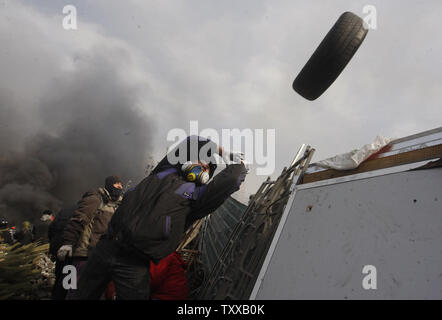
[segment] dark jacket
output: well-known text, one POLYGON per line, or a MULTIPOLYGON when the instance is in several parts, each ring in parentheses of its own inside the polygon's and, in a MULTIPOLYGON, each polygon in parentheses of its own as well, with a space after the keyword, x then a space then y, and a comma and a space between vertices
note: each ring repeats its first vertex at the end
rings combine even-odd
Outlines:
POLYGON ((112 201, 106 189, 100 188, 97 191, 93 190, 86 192, 78 203, 77 208, 64 229, 62 242, 64 246, 68 244, 73 246, 73 257, 87 257, 92 249, 93 249, 101 237, 106 231, 109 223, 118 206, 121 202, 122 197, 116 201, 112 201))
POLYGON ((197 185, 193 182, 186 182, 178 166, 168 165, 164 158, 150 175, 137 185, 133 191, 126 193, 122 203, 114 215, 109 226, 109 233, 112 237, 121 239, 123 243, 130 246, 157 263, 175 250, 185 231, 193 222, 213 212, 233 193, 238 190, 245 177, 246 171, 244 164, 234 164, 228 166, 213 178, 208 185, 197 185))
POLYGON ((34 241, 35 239, 35 235, 33 231, 34 230, 19 230, 15 235, 15 239, 23 245, 26 245, 34 241))
POLYGON ((48 230, 48 236, 50 247, 49 252, 56 257, 58 249, 63 245, 63 233, 66 226, 77 208, 77 204, 68 207, 64 208, 57 213, 54 220, 50 224, 48 230))

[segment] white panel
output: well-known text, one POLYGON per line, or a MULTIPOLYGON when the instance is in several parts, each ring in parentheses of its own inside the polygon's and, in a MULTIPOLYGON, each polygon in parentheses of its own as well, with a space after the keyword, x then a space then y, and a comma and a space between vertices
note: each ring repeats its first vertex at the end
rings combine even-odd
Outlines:
POLYGON ((256 296, 259 299, 442 299, 442 168, 396 173, 377 177, 302 190, 298 190, 286 221, 256 296), (374 265, 377 269, 377 290, 363 290, 362 282, 365 275, 361 273, 364 265, 374 265))

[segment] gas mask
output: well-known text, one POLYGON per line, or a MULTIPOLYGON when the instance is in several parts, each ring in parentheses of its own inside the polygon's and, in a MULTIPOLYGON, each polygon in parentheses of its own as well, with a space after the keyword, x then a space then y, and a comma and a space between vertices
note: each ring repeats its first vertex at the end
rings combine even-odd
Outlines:
POLYGON ((205 184, 209 181, 210 177, 208 172, 204 172, 202 166, 198 164, 195 164, 190 161, 187 161, 189 162, 185 162, 182 166, 181 169, 187 181, 191 182, 195 182, 201 184, 205 184))

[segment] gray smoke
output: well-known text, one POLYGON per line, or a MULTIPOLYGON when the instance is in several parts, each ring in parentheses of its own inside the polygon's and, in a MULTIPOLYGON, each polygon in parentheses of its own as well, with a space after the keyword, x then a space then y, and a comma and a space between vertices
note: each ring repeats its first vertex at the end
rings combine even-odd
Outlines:
POLYGON ((26 219, 36 224, 43 210, 50 209, 56 212, 64 205, 69 205, 79 200, 84 192, 103 185, 105 177, 109 175, 120 175, 125 183, 131 179, 134 183, 143 178, 151 144, 152 124, 137 107, 137 90, 123 81, 113 66, 114 62, 97 52, 84 57, 75 56, 75 69, 56 74, 50 89, 34 108, 21 105, 5 92, 0 90, 0 215, 17 224, 26 219))

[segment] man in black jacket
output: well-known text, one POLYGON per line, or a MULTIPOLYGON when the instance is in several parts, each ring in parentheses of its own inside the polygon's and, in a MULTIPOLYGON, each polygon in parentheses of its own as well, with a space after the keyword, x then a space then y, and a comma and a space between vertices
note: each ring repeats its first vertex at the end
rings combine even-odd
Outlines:
POLYGON ((240 184, 244 181, 247 171, 240 154, 231 153, 223 150, 210 140, 196 136, 188 138, 164 158, 146 178, 138 184, 134 190, 126 193, 122 203, 113 216, 106 234, 98 243, 82 274, 78 284, 78 289, 74 294, 73 299, 99 299, 109 281, 113 280, 118 299, 149 299, 149 267, 150 261, 157 263, 175 250, 185 230, 195 221, 213 212, 233 193, 239 189, 240 184), (230 164, 207 184, 207 179, 212 177, 216 167, 215 153, 228 160, 234 160, 235 164, 230 164))

